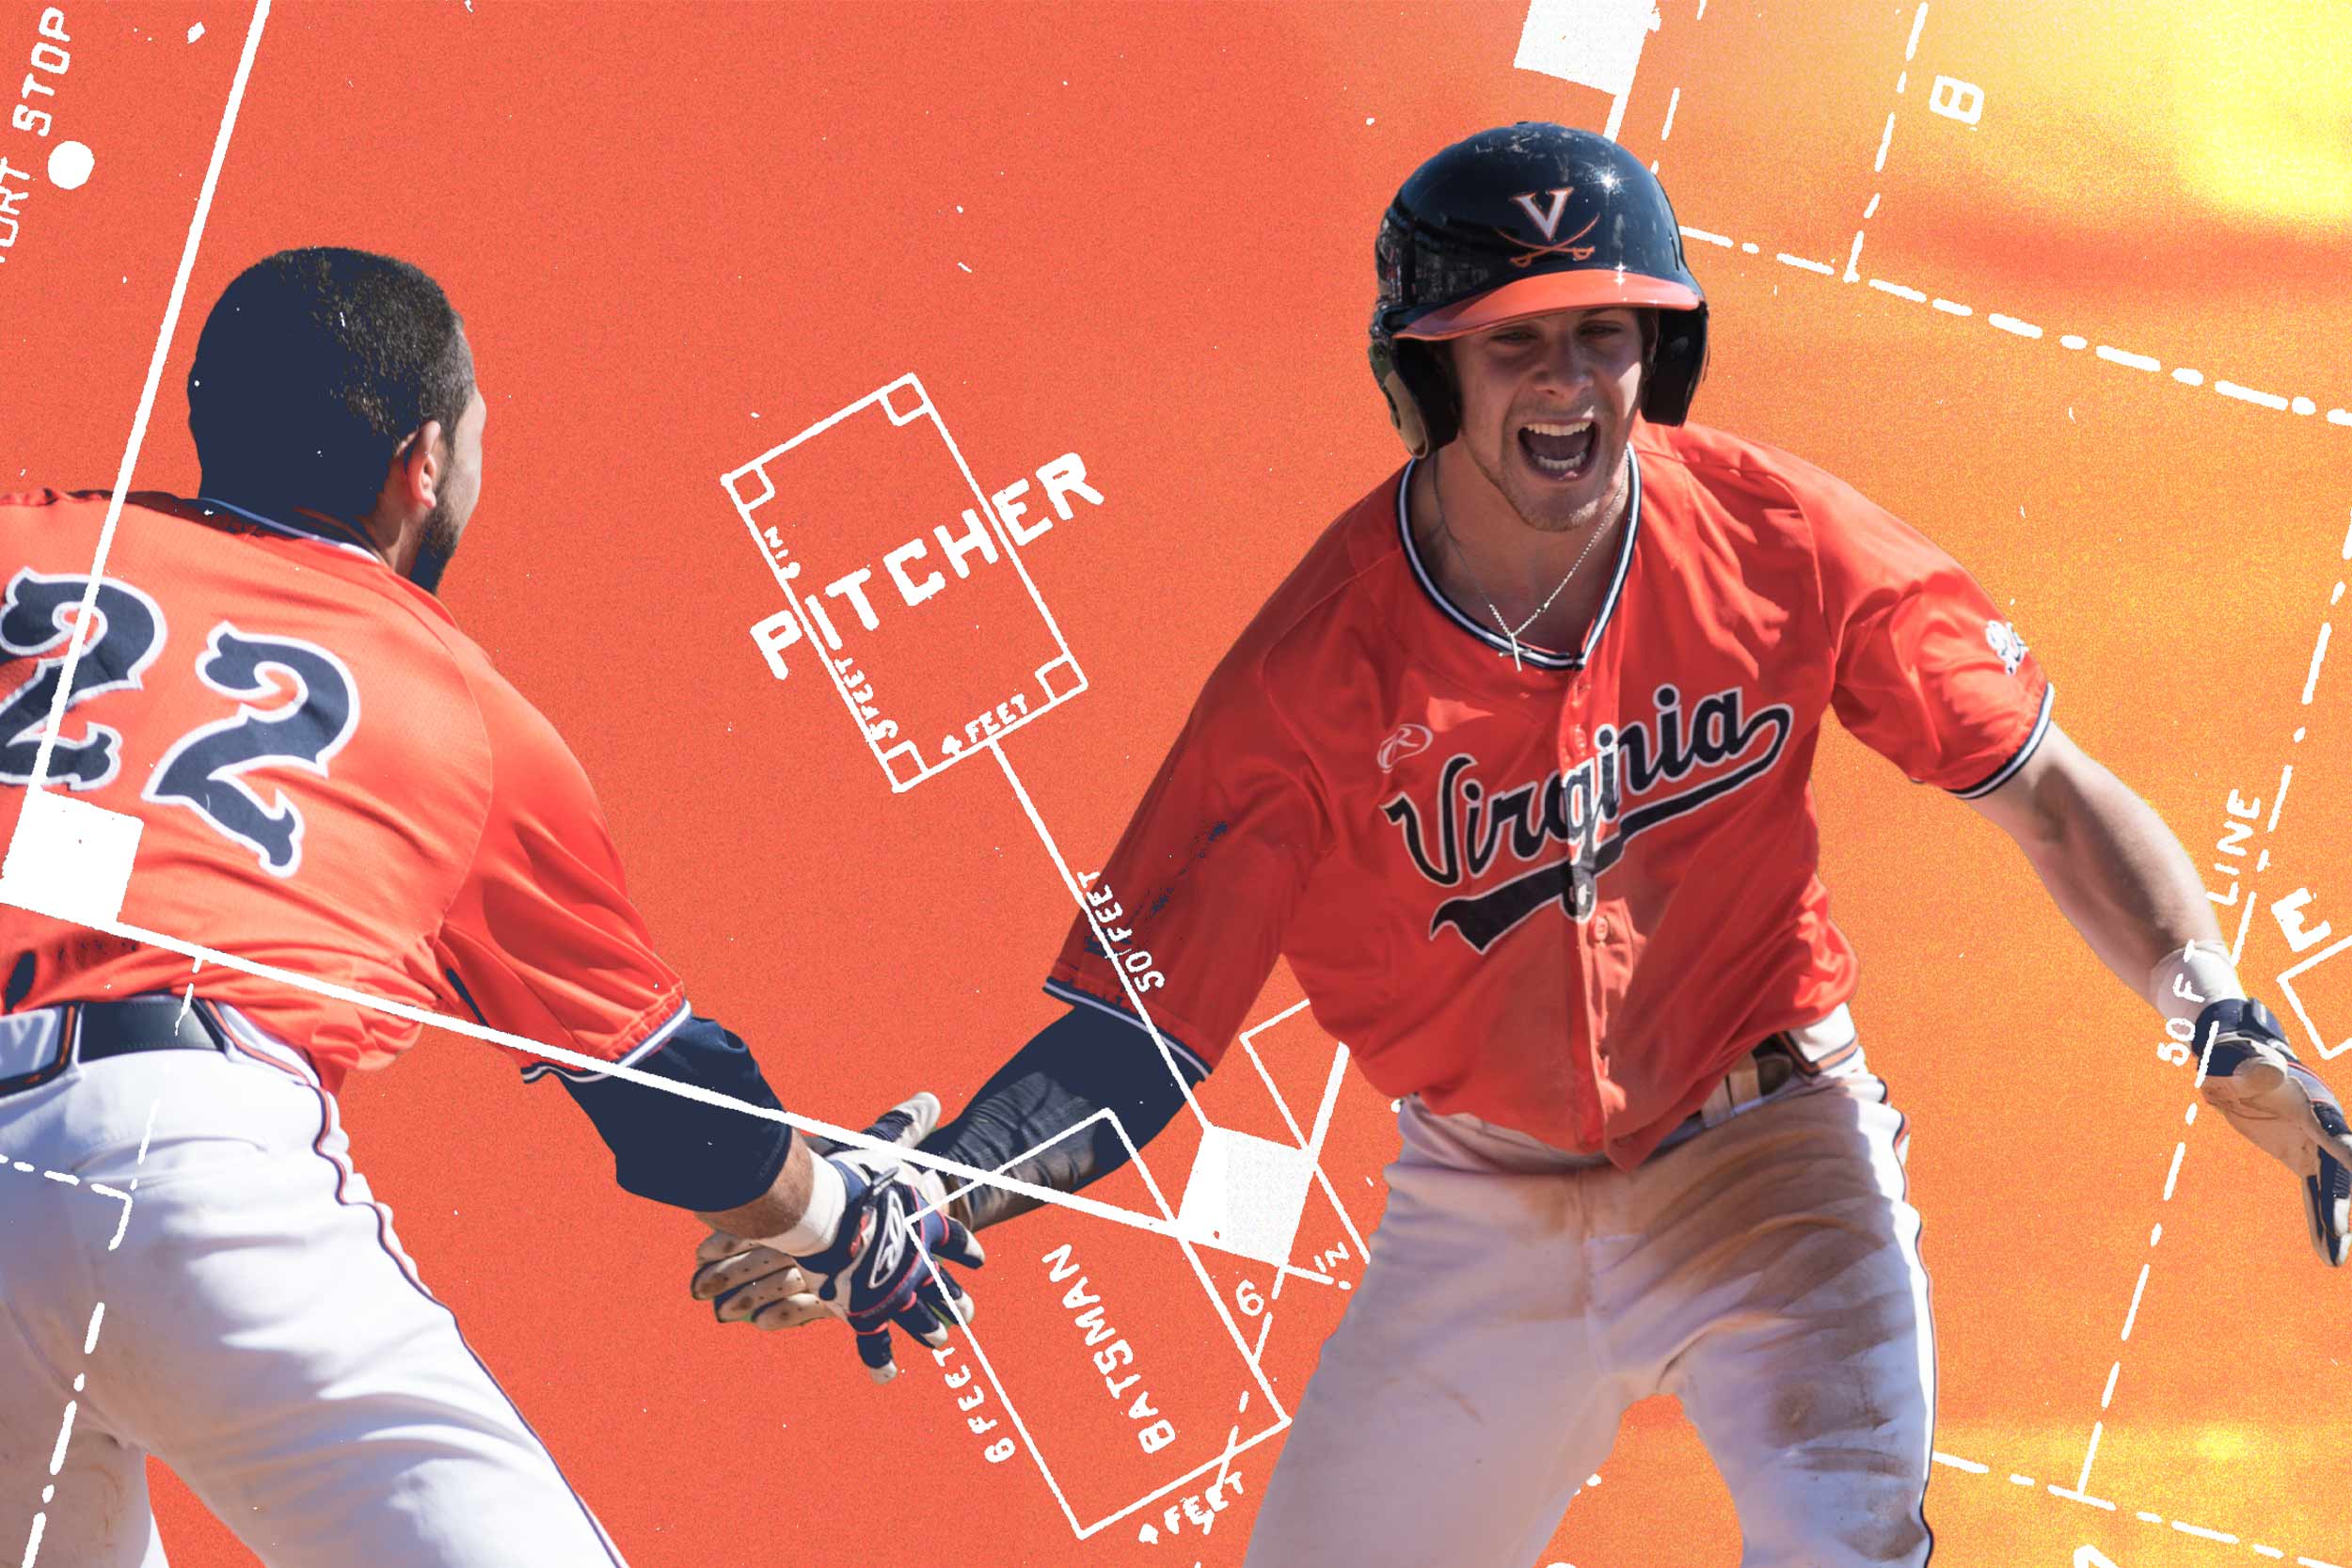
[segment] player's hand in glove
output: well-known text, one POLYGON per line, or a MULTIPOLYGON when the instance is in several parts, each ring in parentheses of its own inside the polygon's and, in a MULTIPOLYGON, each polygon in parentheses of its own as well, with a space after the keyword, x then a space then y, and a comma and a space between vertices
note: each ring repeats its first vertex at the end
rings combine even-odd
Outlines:
POLYGON ((858 1354, 876 1383, 886 1382, 898 1375, 888 1329, 894 1323, 930 1349, 946 1345, 948 1326, 973 1318, 973 1301, 940 1263, 977 1267, 985 1262, 983 1250, 965 1226, 945 1215, 945 1187, 935 1173, 898 1165, 880 1166, 876 1156, 832 1156, 848 1187, 848 1200, 834 1244, 797 1259, 804 1273, 818 1281, 817 1297, 843 1312, 856 1334, 858 1354))
MULTIPOLYGON (((721 1322, 752 1320, 763 1327, 790 1327, 824 1313, 847 1318, 855 1333, 861 1359, 878 1383, 897 1375, 888 1332, 893 1323, 932 1349, 946 1344, 948 1325, 973 1317, 972 1298, 936 1262, 978 1267, 985 1254, 965 1227, 944 1214, 945 1186, 934 1173, 901 1165, 885 1150, 848 1148, 825 1155, 842 1178, 847 1199, 833 1244, 796 1259, 765 1246, 714 1234, 699 1254, 707 1259, 693 1280, 694 1294, 712 1298, 721 1322)), ((901 1103, 866 1131, 869 1138, 911 1148, 937 1127, 939 1102, 926 1092, 901 1103)))
MULTIPOLYGON (((794 1327, 822 1319, 842 1320, 845 1312, 817 1296, 818 1280, 810 1278, 791 1257, 760 1243, 715 1229, 696 1249, 697 1267, 689 1284, 693 1299, 711 1301, 719 1323, 749 1323, 763 1332, 794 1327)), ((924 1091, 896 1105, 864 1131, 868 1137, 911 1148, 936 1129, 941 1106, 935 1097, 924 1091)), ((805 1134, 813 1154, 881 1160, 884 1157, 845 1150, 827 1138, 805 1134)))
POLYGON ((2274 1017, 2258 1003, 2240 998, 2213 1002, 2199 1015, 2196 1038, 2205 1054, 2201 1093, 2244 1134, 2290 1168, 2303 1183, 2312 1244, 2330 1266, 2344 1264, 2352 1241, 2352 1132, 2335 1095, 2291 1053, 2274 1017))

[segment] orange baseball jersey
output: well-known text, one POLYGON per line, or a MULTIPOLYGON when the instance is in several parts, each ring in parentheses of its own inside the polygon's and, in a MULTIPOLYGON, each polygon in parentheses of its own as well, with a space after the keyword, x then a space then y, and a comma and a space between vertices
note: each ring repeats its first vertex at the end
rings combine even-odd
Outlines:
MULTIPOLYGON (((656 956, 585 774, 551 725, 502 678, 436 598, 391 571, 372 549, 219 503, 139 492, 123 506, 48 777, 52 786, 145 822, 120 922, 392 1002, 461 1017, 606 1061, 650 1051, 686 1016, 681 980, 656 956)), ((14 833, 108 502, 107 493, 42 491, 0 499, 0 837, 14 833)), ((189 987, 192 962, 184 956, 0 905, 0 946, 8 1010, 189 987)), ((196 994, 234 1006, 310 1057, 331 1089, 349 1070, 380 1068, 416 1041, 420 1023, 239 971, 210 965, 192 974, 196 994)))
POLYGON ((1509 657, 1506 640, 1445 600, 1415 554, 1405 514, 1409 466, 1328 528, 1219 663, 1092 892, 1109 953, 1080 916, 1046 984, 1061 999, 1131 1013, 1137 999, 1166 1037, 1205 1069, 1221 1054, 1279 956, 1289 960, 1323 1028, 1348 1046, 1375 1086, 1634 1167, 1701 1102, 1740 1055, 1773 1032, 1822 1019, 1854 990, 1855 955, 1828 916, 1808 776, 1825 711, 1915 780, 1971 797, 1991 791, 2024 763, 2047 729, 2052 692, 2036 661, 1981 589, 1939 548, 1831 475, 1788 454, 1701 427, 1635 426, 1630 515, 1598 616, 1578 654, 1509 657))

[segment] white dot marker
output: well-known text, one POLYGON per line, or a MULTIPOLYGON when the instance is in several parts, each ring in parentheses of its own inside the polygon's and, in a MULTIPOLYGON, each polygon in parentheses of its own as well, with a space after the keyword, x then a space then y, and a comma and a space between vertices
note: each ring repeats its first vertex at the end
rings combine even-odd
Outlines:
POLYGON ((186 41, 193 43, 199 40, 203 35, 205 31, 204 24, 199 22, 191 25, 186 34, 186 41))
POLYGON ((2304 739, 2306 732, 2305 727, 2298 726, 2293 736, 2293 740, 2298 743, 2304 739))
POLYGON ((2290 404, 2292 411, 2297 415, 2308 416, 2316 412, 2316 404, 2307 396, 2298 396, 2293 398, 2290 404))
POLYGON ((48 161, 47 171, 52 182, 61 189, 71 190, 79 188, 87 181, 94 167, 94 153, 87 146, 78 141, 68 140, 53 149, 48 161))

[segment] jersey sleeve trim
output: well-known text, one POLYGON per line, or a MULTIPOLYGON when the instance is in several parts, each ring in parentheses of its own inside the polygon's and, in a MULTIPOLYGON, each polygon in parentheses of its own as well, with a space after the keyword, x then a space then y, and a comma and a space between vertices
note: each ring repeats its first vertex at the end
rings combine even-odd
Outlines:
POLYGON ((1042 987, 1046 993, 1067 1003, 1091 1008, 1121 1021, 1149 1035, 1154 1033, 1196 1074, 1196 1081, 1206 1078, 1211 1070, 1199 1054, 1183 1044, 1176 1037, 1155 1023, 1148 1024, 1134 1012, 1061 980, 1049 978, 1042 987))
POLYGON ((2010 758, 1987 778, 1974 785, 1948 791, 1960 800, 1975 800, 1989 794, 2005 783, 2022 768, 2037 750, 2049 727, 2054 703, 2055 686, 2045 684, 2039 713, 2026 737, 2010 758))
MULTIPOLYGON (((614 1062, 612 1066, 633 1068, 660 1048, 691 1015, 691 1006, 682 997, 672 1013, 642 1041, 614 1062)), ((551 1072, 576 1084, 588 1084, 601 1081, 609 1076, 609 1071, 585 1071, 545 1060, 531 1062, 524 1067, 521 1073, 524 1082, 534 1082, 551 1072)))

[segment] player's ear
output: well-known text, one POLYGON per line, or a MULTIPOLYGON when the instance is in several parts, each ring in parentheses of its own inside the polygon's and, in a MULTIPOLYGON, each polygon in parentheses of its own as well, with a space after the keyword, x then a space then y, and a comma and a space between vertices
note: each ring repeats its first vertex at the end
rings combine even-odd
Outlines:
POLYGON ((360 521, 380 548, 389 554, 401 550, 403 540, 418 524, 432 514, 450 477, 451 454, 439 420, 428 420, 401 442, 389 459, 373 511, 360 521))
POLYGON ((388 489, 400 510, 428 513, 437 504, 450 475, 451 454, 441 421, 432 419, 407 436, 395 452, 388 478, 388 489))

